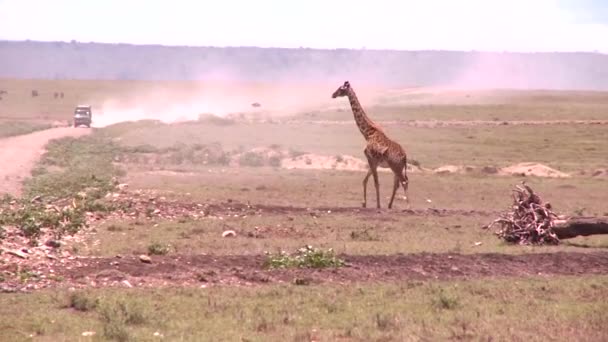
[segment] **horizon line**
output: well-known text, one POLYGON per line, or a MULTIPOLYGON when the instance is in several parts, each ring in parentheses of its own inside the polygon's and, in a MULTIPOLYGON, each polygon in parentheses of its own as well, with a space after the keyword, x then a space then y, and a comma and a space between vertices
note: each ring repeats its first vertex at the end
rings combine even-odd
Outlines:
POLYGON ((92 44, 115 45, 122 45, 146 47, 190 48, 213 48, 224 49, 245 48, 268 49, 303 50, 333 51, 336 50, 361 51, 396 52, 450 52, 467 53, 520 54, 589 54, 608 55, 608 53, 597 50, 589 51, 582 50, 572 51, 557 50, 549 51, 525 51, 495 50, 479 50, 473 49, 467 50, 463 49, 459 50, 443 49, 393 49, 385 48, 387 49, 369 48, 364 47, 358 48, 348 48, 344 47, 328 48, 322 48, 302 46, 298 47, 264 46, 240 45, 242 46, 232 45, 226 45, 222 46, 216 45, 179 45, 155 43, 106 42, 100 41, 87 41, 89 42, 74 40, 35 40, 31 39, 15 40, 0 38, 0 43, 53 43, 76 44, 92 44))

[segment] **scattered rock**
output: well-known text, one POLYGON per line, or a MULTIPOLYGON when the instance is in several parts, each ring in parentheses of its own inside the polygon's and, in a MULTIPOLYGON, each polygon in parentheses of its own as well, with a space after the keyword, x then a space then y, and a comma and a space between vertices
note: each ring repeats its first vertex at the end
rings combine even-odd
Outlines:
POLYGON ((18 257, 23 259, 27 259, 28 257, 29 256, 25 253, 21 251, 17 250, 8 250, 7 253, 18 257))
POLYGON ((487 174, 497 174, 499 171, 497 167, 493 166, 485 166, 481 168, 481 172, 487 174))
POLYGON ((147 255, 140 255, 139 258, 140 261, 144 263, 150 263, 152 262, 151 258, 147 255))
POLYGON ((131 288, 134 286, 127 280, 123 280, 121 283, 125 285, 126 287, 131 288))
POLYGON ((47 240, 45 244, 46 246, 54 248, 58 248, 62 246, 62 242, 57 240, 51 239, 49 240, 47 240))
POLYGON ((236 237, 237 234, 236 233, 234 230, 227 230, 222 233, 222 237, 226 238, 229 237, 236 237))
POLYGON ((87 337, 94 336, 96 333, 93 331, 86 331, 81 334, 83 337, 87 337))

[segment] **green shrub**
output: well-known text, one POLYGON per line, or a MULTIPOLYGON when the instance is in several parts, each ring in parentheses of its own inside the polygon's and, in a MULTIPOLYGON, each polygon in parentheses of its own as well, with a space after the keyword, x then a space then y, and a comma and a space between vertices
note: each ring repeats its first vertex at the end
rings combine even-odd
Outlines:
POLYGON ((338 267, 344 266, 344 261, 336 257, 334 252, 331 248, 325 251, 308 245, 299 249, 296 253, 290 255, 282 251, 276 254, 266 253, 267 257, 264 266, 268 268, 315 268, 338 267))
POLYGON ((259 153, 253 152, 249 151, 251 152, 246 152, 242 154, 239 158, 239 165, 243 166, 256 167, 264 166, 265 162, 264 157, 259 153))
POLYGON ((151 255, 164 255, 168 254, 170 250, 170 246, 158 243, 154 243, 148 246, 148 253, 151 255))
POLYGON ((75 292, 70 295, 68 299, 68 307, 76 310, 85 312, 95 310, 99 304, 99 299, 86 292, 82 292, 78 291, 80 292, 75 292))

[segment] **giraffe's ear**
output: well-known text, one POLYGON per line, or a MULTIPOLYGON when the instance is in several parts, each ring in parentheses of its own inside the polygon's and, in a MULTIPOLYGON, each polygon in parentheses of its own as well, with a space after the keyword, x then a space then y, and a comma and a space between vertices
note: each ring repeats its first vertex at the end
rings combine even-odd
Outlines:
POLYGON ((349 88, 350 86, 350 85, 349 81, 345 81, 344 85, 342 86, 345 88, 349 88))

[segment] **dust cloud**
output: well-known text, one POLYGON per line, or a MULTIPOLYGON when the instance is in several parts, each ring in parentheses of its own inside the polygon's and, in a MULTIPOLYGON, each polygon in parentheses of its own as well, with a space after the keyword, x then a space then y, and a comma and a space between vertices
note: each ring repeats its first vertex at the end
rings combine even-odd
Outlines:
MULTIPOLYGON (((213 115, 221 118, 230 117, 242 117, 262 119, 274 119, 300 113, 334 109, 349 106, 348 101, 332 99, 331 94, 344 82, 302 82, 297 80, 291 81, 286 78, 276 82, 251 82, 225 77, 205 81, 193 82, 185 82, 175 87, 169 86, 161 88, 140 90, 131 94, 124 94, 119 97, 104 99, 95 114, 93 127, 103 127, 125 121, 156 120, 166 123, 172 123, 197 120, 204 116, 213 115)), ((362 98, 371 101, 377 89, 365 86, 366 82, 361 82, 362 98)))
POLYGON ((453 88, 472 89, 492 89, 545 90, 608 90, 608 74, 601 72, 589 72, 606 63, 606 56, 598 53, 564 53, 560 54, 542 53, 501 53, 481 52, 471 54, 470 60, 454 78, 443 85, 453 88))
MULTIPOLYGON (((141 89, 131 94, 105 99, 93 124, 99 127, 119 122, 147 119, 159 120, 167 123, 198 119, 200 114, 211 114, 221 117, 244 114, 272 118, 308 111, 329 110, 348 107, 348 101, 330 99, 331 93, 346 80, 351 82, 364 106, 369 106, 417 92, 432 93, 428 100, 442 102, 453 101, 447 93, 455 91, 502 89, 587 90, 608 90, 608 73, 590 71, 608 63, 605 55, 594 53, 505 53, 483 52, 421 52, 418 59, 416 52, 349 51, 304 51, 299 56, 280 63, 261 64, 256 72, 254 61, 215 62, 205 68, 195 63, 191 68, 197 71, 191 79, 152 89, 141 89)), ((275 51, 277 59, 286 51, 275 51)), ((266 55, 271 50, 262 50, 266 55)))

